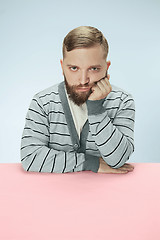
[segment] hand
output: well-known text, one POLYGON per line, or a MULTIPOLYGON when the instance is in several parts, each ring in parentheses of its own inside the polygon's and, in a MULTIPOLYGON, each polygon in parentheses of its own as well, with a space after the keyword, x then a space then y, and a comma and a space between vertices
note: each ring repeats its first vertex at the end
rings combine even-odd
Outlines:
POLYGON ((105 98, 112 90, 112 88, 109 81, 110 77, 109 73, 108 75, 107 73, 107 78, 103 79, 99 81, 94 84, 91 90, 92 90, 92 92, 89 97, 88 100, 99 100, 105 98))
POLYGON ((127 173, 133 171, 134 167, 135 166, 131 166, 133 165, 127 163, 122 166, 122 167, 115 169, 111 168, 102 158, 98 159, 100 160, 100 167, 99 165, 98 173, 119 173, 119 174, 123 173, 127 173))

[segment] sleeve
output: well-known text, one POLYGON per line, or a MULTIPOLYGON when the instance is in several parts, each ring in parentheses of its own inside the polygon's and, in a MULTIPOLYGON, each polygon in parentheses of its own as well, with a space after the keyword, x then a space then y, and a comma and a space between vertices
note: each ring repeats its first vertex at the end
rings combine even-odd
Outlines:
POLYGON ((21 162, 22 166, 26 171, 39 172, 62 173, 78 171, 90 170, 97 173, 99 166, 99 161, 96 157, 91 162, 89 156, 87 156, 83 153, 79 153, 73 150, 68 152, 63 151, 59 151, 55 149, 49 147, 49 141, 50 137, 49 128, 50 123, 49 122, 49 118, 40 99, 36 93, 33 98, 31 102, 28 110, 26 115, 25 124, 22 135, 21 142, 21 150, 20 148, 21 162))
POLYGON ((110 167, 114 168, 118 168, 124 165, 125 162, 127 161, 134 150, 134 133, 135 111, 135 104, 131 94, 127 94, 119 106, 115 117, 112 120, 108 115, 108 111, 103 105, 104 99, 99 100, 95 101, 87 100, 88 114, 90 130, 91 132, 97 147, 99 150, 103 159, 110 167))

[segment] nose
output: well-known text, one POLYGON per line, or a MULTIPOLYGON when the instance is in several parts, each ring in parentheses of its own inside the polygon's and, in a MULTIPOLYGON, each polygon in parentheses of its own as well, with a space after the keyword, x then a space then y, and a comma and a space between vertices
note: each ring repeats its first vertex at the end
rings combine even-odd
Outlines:
POLYGON ((90 80, 87 73, 84 71, 82 71, 79 81, 80 81, 80 84, 84 85, 89 83, 90 81, 90 80))

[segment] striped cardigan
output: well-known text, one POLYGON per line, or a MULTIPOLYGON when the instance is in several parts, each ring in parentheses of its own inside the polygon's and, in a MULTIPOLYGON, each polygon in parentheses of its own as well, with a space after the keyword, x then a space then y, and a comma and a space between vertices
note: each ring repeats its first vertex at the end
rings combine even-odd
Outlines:
POLYGON ((20 152, 21 156, 21 161, 23 168, 27 171, 40 172, 61 173, 82 171, 89 170, 93 172, 98 172, 99 166, 99 157, 102 157, 105 162, 112 168, 119 168, 127 161, 134 150, 134 129, 135 107, 134 101, 132 95, 117 87, 112 84, 112 90, 105 99, 95 101, 87 100, 88 119, 84 125, 79 139, 69 106, 65 91, 65 85, 64 81, 59 84, 54 85, 34 95, 26 115, 25 124, 22 135, 20 152))

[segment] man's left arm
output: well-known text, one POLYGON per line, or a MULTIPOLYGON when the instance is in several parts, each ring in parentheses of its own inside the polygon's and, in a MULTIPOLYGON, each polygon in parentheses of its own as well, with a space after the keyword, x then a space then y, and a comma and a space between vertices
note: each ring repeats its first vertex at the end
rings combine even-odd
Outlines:
POLYGON ((134 150, 134 132, 135 110, 135 104, 131 94, 127 94, 121 103, 114 119, 110 119, 108 115, 107 110, 103 105, 104 99, 94 100, 87 100, 88 116, 89 124, 91 132, 97 147, 99 150, 103 159, 110 167, 115 168, 119 168, 124 165, 126 161, 127 161, 134 150))

